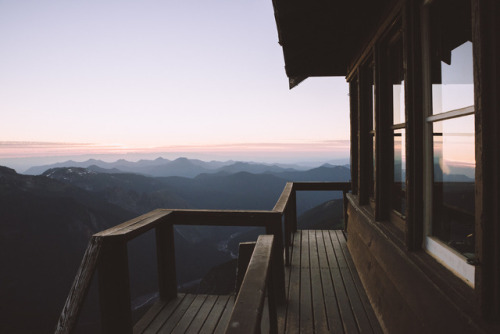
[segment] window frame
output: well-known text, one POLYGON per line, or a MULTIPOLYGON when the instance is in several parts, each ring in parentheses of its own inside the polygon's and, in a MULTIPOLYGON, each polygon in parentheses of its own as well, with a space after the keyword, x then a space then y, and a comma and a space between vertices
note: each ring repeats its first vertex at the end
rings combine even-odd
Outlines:
MULTIPOLYGON (((448 110, 441 113, 433 114, 432 78, 431 69, 431 54, 432 50, 431 35, 431 27, 430 12, 432 4, 427 4, 423 6, 422 17, 422 54, 423 76, 423 125, 424 129, 422 137, 424 152, 424 171, 423 236, 422 249, 431 256, 461 279, 471 287, 475 288, 475 267, 472 261, 454 249, 432 234, 433 210, 434 156, 433 137, 433 124, 439 122, 467 116, 475 114, 475 106, 469 106, 452 110, 448 110)), ((474 148, 477 149, 476 143, 474 148)))

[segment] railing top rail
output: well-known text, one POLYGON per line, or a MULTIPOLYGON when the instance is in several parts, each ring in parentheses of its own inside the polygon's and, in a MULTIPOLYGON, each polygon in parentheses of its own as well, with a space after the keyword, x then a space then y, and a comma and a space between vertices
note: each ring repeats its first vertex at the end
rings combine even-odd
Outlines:
POLYGON ((293 183, 291 182, 287 182, 284 189, 283 189, 282 193, 279 198, 273 209, 273 211, 278 212, 282 214, 286 208, 287 205, 290 197, 293 191, 293 183))
POLYGON ((293 185, 294 190, 299 191, 349 191, 351 188, 351 182, 294 182, 293 185))
POLYGON ((165 221, 170 214, 171 216, 172 210, 157 209, 140 216, 132 219, 119 225, 115 226, 103 231, 94 234, 94 237, 122 237, 128 240, 142 234, 155 227, 163 221, 165 221))
POLYGON ((258 239, 237 298, 225 333, 260 333, 260 329, 264 304, 267 280, 270 270, 270 266, 272 255, 272 249, 274 237, 271 235, 260 235, 258 239))

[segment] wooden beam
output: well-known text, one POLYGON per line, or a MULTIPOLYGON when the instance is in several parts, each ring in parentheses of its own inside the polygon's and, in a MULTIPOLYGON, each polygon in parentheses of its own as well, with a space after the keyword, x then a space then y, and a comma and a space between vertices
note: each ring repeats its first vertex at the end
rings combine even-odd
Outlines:
POLYGON ((265 297, 267 279, 270 273, 273 248, 274 248, 274 237, 269 235, 261 235, 258 239, 253 253, 244 279, 226 330, 227 334, 236 333, 240 334, 251 333, 260 333, 262 316, 265 297))
POLYGON ((117 237, 122 238, 124 237, 128 240, 134 239, 136 237, 150 230, 155 227, 159 224, 167 220, 169 215, 171 215, 171 210, 157 209, 135 218, 121 224, 95 234, 96 237, 117 237))
POLYGON ((266 224, 266 234, 270 234, 274 235, 273 263, 272 274, 273 284, 275 291, 276 299, 279 304, 283 304, 286 302, 285 283, 285 269, 283 255, 283 235, 282 230, 281 217, 278 217, 266 224))
POLYGON ((275 205, 273 209, 273 211, 283 214, 287 206, 292 192, 293 184, 292 182, 287 182, 287 183, 284 188, 280 197, 275 205))
POLYGON ((351 182, 294 182, 293 185, 295 191, 349 191, 351 188, 351 182))
POLYGON ((350 112, 350 136, 351 144, 350 142, 351 173, 351 189, 353 194, 357 196, 358 188, 358 123, 358 119, 359 115, 358 108, 358 78, 356 75, 349 84, 350 112))
POLYGON ((177 283, 176 270, 175 253, 174 232, 173 223, 169 224, 165 224, 157 226, 156 231, 156 245, 157 257, 158 275, 159 295, 161 300, 169 300, 177 297, 177 283))
POLYGON ((58 321, 55 332, 57 334, 67 334, 71 333, 76 324, 86 296, 88 292, 99 258, 103 239, 99 237, 92 237, 87 247, 81 264, 76 275, 72 286, 58 321))
POLYGON ((403 14, 403 24, 405 32, 404 41, 404 54, 406 73, 405 79, 406 123, 406 199, 407 205, 405 231, 405 243, 408 250, 417 250, 421 248, 423 236, 424 209, 423 205, 424 191, 424 145, 421 137, 424 132, 424 110, 422 73, 423 63, 422 59, 420 1, 410 0, 406 5, 403 14))
POLYGON ((476 181, 476 202, 475 206, 476 228, 476 254, 479 264, 476 268, 476 288, 481 304, 481 313, 486 319, 493 320, 500 318, 500 175, 500 93, 500 33, 500 19, 500 3, 496 0, 473 0, 472 7, 474 74, 475 99, 476 181))
POLYGON ((258 210, 178 210, 171 210, 175 218, 175 223, 181 225, 192 225, 215 226, 265 226, 271 220, 281 216, 279 212, 258 210))
POLYGON ((256 242, 243 242, 239 244, 237 264, 236 282, 235 291, 236 295, 238 295, 239 291, 247 270, 253 252, 255 248, 256 242))
POLYGON ((99 285, 99 294, 102 328, 104 333, 128 333, 132 334, 132 319, 130 293, 129 270, 128 264, 127 245, 123 239, 111 238, 113 239, 105 239, 103 243, 98 267, 99 285))

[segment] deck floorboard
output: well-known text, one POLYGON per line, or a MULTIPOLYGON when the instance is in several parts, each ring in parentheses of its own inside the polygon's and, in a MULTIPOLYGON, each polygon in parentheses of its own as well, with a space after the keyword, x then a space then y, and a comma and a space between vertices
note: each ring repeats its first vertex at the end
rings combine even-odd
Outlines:
MULTIPOLYGON (((291 265, 285 269, 286 295, 288 303, 278 308, 278 333, 337 333, 341 334, 362 333, 383 333, 364 290, 347 247, 343 231, 325 230, 301 230, 293 234, 291 253, 291 265)), ((235 301, 234 296, 224 296, 180 294, 177 298, 168 302, 156 302, 134 328, 134 333, 191 333, 214 334, 224 333, 235 301)), ((268 331, 268 326, 263 326, 264 332, 268 331)), ((266 315, 262 319, 269 319, 266 315)))

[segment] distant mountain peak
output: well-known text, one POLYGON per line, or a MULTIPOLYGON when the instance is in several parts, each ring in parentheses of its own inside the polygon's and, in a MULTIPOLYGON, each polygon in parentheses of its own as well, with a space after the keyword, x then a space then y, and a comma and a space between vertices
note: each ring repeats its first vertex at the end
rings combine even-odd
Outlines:
POLYGON ((57 175, 58 177, 65 176, 69 177, 72 176, 80 176, 97 174, 97 173, 93 171, 86 168, 76 167, 62 167, 60 168, 52 168, 44 172, 42 175, 46 177, 53 178, 57 175))

